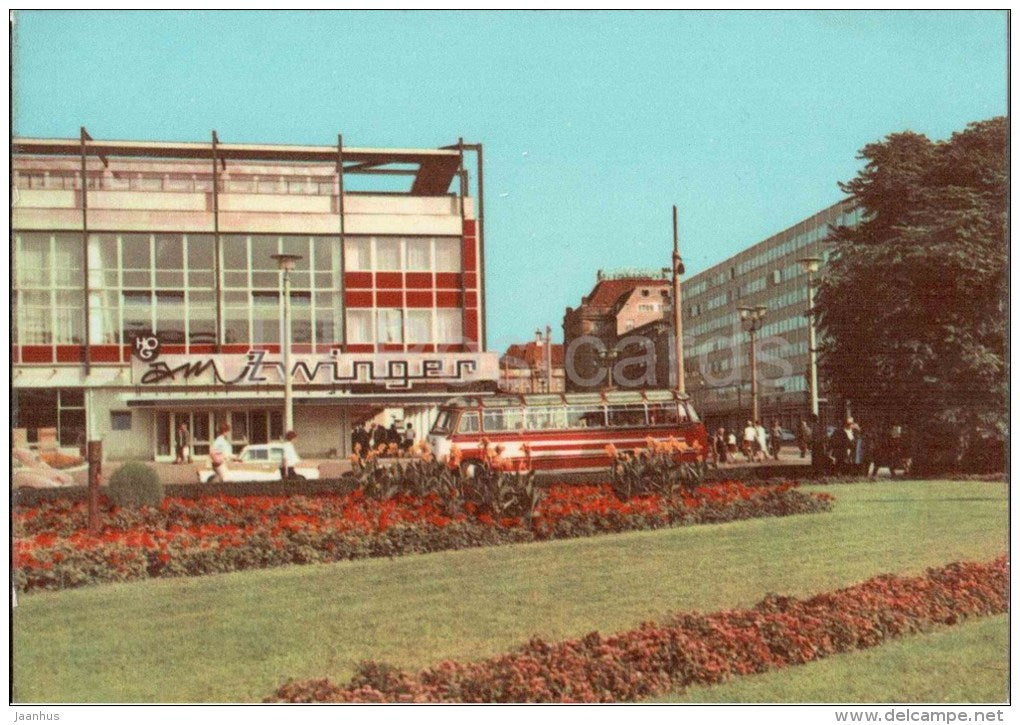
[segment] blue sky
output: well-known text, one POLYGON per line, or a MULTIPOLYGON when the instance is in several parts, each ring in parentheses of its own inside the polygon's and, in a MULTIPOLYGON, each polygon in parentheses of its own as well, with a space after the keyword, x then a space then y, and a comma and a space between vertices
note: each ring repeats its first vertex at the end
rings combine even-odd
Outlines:
POLYGON ((861 146, 906 128, 937 138, 1007 111, 1007 15, 1003 11, 587 12, 35 12, 17 12, 14 39, 14 133, 23 136, 72 137, 83 124, 97 138, 205 140, 214 127, 224 142, 333 144, 339 131, 350 146, 437 147, 465 139, 485 146, 487 299, 490 348, 500 350, 550 322, 560 338, 563 312, 591 288, 597 268, 668 266, 672 240, 671 205, 679 205, 682 251, 689 273, 694 274, 842 198, 836 182, 855 176, 861 146))

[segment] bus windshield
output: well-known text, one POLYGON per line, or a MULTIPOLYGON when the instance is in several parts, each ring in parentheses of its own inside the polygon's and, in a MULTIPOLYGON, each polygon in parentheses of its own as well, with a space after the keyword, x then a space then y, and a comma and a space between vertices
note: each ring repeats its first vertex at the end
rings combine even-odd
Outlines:
POLYGON ((439 435, 447 435, 452 433, 456 415, 455 411, 449 410, 441 410, 437 419, 432 428, 431 433, 439 435))

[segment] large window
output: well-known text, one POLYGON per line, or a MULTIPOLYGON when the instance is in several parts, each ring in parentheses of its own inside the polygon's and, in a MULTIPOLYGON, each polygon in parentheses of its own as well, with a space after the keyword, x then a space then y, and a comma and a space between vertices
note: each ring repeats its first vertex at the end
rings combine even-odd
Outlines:
POLYGON ((83 285, 83 251, 81 235, 72 234, 20 233, 15 236, 15 302, 17 306, 16 331, 19 343, 39 345, 60 344, 80 344, 84 342, 83 285))
MULTIPOLYGON (((92 234, 88 242, 89 289, 89 331, 84 330, 83 280, 84 259, 80 234, 19 233, 15 235, 15 337, 20 345, 83 344, 86 332, 91 345, 129 345, 136 334, 158 333, 165 343, 207 345, 216 342, 215 251, 214 236, 207 234, 92 234)), ((342 302, 340 291, 341 250, 339 237, 256 235, 221 235, 222 341, 229 344, 279 342, 279 299, 282 276, 272 255, 284 252, 301 256, 291 277, 294 342, 332 344, 339 343, 342 302)))
POLYGON ((374 236, 370 237, 346 237, 344 246, 346 267, 347 271, 376 271, 461 272, 461 241, 459 237, 414 237, 374 236))
POLYGON ((57 440, 61 446, 78 446, 85 442, 85 411, 83 390, 70 388, 61 389, 49 388, 47 389, 17 389, 13 390, 12 411, 12 428, 25 428, 29 442, 37 442, 40 438, 39 429, 56 429, 57 440))

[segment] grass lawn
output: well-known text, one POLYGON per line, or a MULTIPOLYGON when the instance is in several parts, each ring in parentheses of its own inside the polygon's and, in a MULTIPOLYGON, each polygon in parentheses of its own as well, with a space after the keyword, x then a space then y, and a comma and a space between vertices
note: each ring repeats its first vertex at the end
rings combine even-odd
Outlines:
POLYGON ((1008 694, 1009 665, 1007 655, 1009 641, 1009 623, 1007 614, 965 622, 961 625, 906 638, 872 649, 841 655, 800 666, 753 676, 738 678, 716 686, 703 686, 656 698, 651 702, 702 703, 756 703, 973 702, 1006 702, 1008 694))
POLYGON ((415 556, 274 569, 186 579, 155 580, 22 596, 13 616, 13 699, 18 702, 236 702, 261 700, 287 677, 347 679, 356 661, 372 658, 407 667, 425 666, 445 658, 470 659, 498 653, 536 634, 552 640, 577 636, 596 629, 609 634, 678 610, 709 610, 750 605, 770 591, 801 595, 844 586, 883 572, 913 573, 955 560, 989 560, 1006 551, 1008 498, 1005 483, 887 482, 826 487, 838 500, 831 513, 415 556))

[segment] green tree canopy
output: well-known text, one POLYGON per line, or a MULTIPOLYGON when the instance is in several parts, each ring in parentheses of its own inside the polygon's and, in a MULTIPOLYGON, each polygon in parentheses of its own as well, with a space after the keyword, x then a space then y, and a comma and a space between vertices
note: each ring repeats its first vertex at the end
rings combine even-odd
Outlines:
POLYGON ((850 401, 859 415, 905 423, 943 442, 954 436, 962 447, 978 436, 1005 435, 1008 374, 1006 354, 1008 260, 1007 256, 1008 128, 1005 117, 971 124, 942 143, 909 131, 891 135, 881 142, 868 145, 858 155, 867 163, 858 176, 841 187, 865 216, 857 227, 837 227, 829 237, 837 246, 817 295, 816 313, 823 340, 821 366, 834 396, 850 401))

